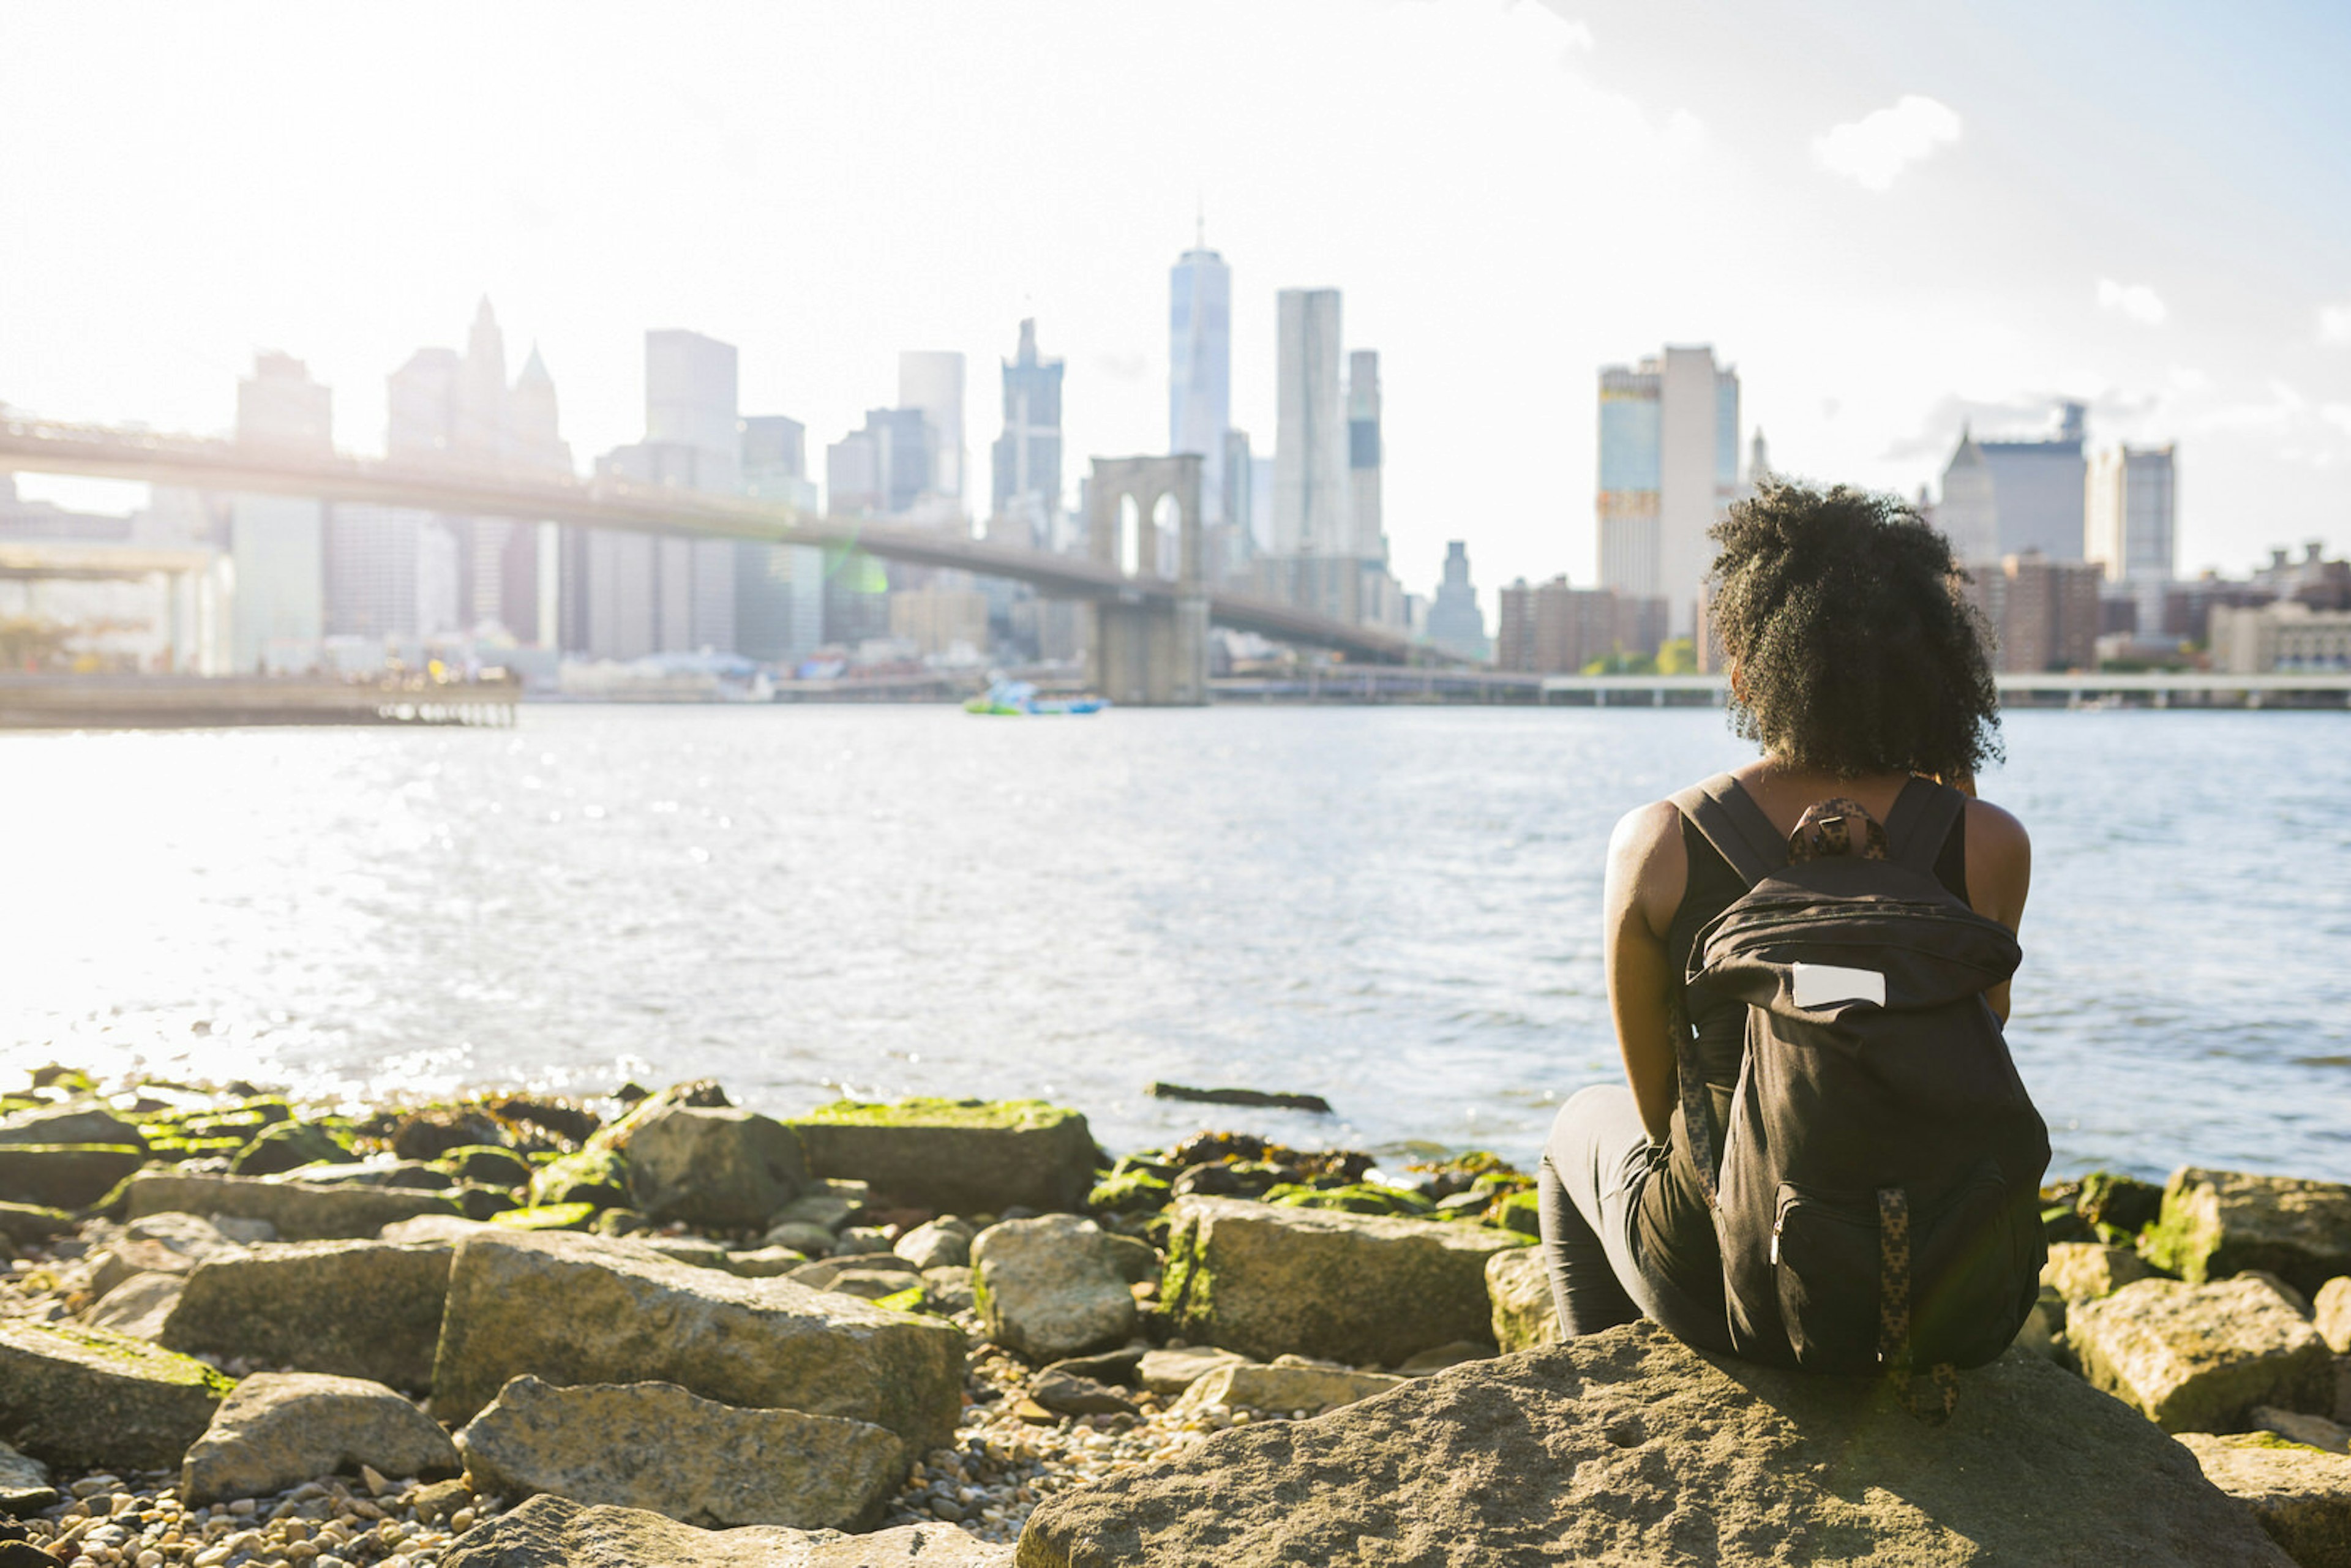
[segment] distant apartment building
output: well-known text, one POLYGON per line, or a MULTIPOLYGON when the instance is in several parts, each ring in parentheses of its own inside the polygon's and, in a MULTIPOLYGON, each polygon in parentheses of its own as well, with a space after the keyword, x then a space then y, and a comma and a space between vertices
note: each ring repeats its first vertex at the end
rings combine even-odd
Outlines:
POLYGON ((2210 612, 2210 656, 2212 669, 2231 674, 2344 672, 2351 669, 2351 610, 2318 610, 2300 601, 2284 600, 2256 607, 2215 606, 2210 612))
POLYGON ((1230 269, 1217 253, 1206 247, 1204 238, 1181 256, 1170 273, 1169 453, 1198 455, 1202 457, 1202 524, 1213 526, 1228 522, 1226 469, 1230 397, 1230 269))
POLYGON ((1002 363, 1002 432, 993 445, 990 537, 1033 549, 1050 549, 1063 494, 1061 408, 1064 361, 1040 357, 1034 319, 1021 320, 1015 358, 1002 363))
POLYGON ((2119 446, 2095 454, 2088 462, 2085 509, 2086 559, 2104 569, 2109 600, 2129 600, 2134 627, 2160 628, 2166 592, 2176 569, 2176 449, 2168 444, 2157 447, 2119 446))
POLYGON ((1426 612, 1426 637, 1433 645, 1465 658, 1484 662, 1492 651, 1472 580, 1465 540, 1449 540, 1441 581, 1426 612))
POLYGON ((1740 383, 1734 369, 1717 365, 1710 347, 1669 348, 1633 367, 1607 366, 1600 374, 1599 423, 1598 565, 1600 584, 1633 600, 1661 597, 1667 604, 1667 636, 1693 635, 1710 549, 1707 534, 1739 492, 1740 383))
POLYGON ((1973 565, 1966 592, 1994 635, 1993 667, 2007 674, 2095 669, 2101 625, 2100 588, 2104 573, 2095 564, 2074 560, 2053 560, 2035 552, 1973 565))
MULTIPOLYGON (((238 494, 231 504, 230 538, 235 585, 230 659, 239 672, 292 673, 315 668, 325 634, 324 507, 314 499, 238 494)), ((238 444, 285 455, 322 456, 332 455, 331 391, 312 381, 304 363, 280 352, 258 353, 253 374, 238 383, 236 436, 238 444)))
POLYGON ((1941 497, 1935 509, 1935 522, 1963 561, 1986 561, 2034 552, 2053 562, 2081 561, 2085 556, 2085 504, 2088 486, 2085 405, 2070 402, 2060 405, 2060 433, 2052 439, 1980 441, 1965 428, 1943 476, 1941 497))
POLYGON ((1612 588, 1575 589, 1563 575, 1532 587, 1521 579, 1500 591, 1494 660, 1497 670, 1538 674, 1578 674, 1593 663, 1619 654, 1653 654, 1666 638, 1669 608, 1661 597, 1624 595, 1612 588))

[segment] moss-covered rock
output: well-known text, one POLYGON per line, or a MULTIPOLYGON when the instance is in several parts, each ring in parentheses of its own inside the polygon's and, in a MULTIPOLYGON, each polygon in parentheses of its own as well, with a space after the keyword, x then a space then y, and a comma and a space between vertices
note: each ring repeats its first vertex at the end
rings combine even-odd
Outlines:
POLYGON ((1172 1198, 1170 1179, 1143 1168, 1113 1174, 1096 1184, 1088 1195, 1085 1207, 1092 1213, 1136 1213, 1155 1211, 1165 1207, 1172 1198))
POLYGON ((1537 1196, 1531 1189, 1506 1193, 1489 1207, 1486 1215, 1486 1224, 1507 1229, 1523 1237, 1533 1238, 1540 1236, 1540 1208, 1537 1196))
POLYGON ((2130 1240, 2158 1218, 2164 1191, 2161 1186, 2100 1169, 2082 1176, 2074 1199, 2075 1212, 2104 1239, 2113 1244, 2130 1245, 2130 1240))
POLYGON ((592 1228, 598 1210, 598 1205, 584 1202, 537 1205, 511 1209, 492 1215, 487 1221, 490 1225, 515 1231, 583 1231, 592 1228))
POLYGON ((2091 1384, 2136 1406, 2168 1431, 2214 1431, 2240 1425, 2249 1409, 2263 1404, 2298 1412, 2326 1413, 2335 1406, 2334 1361, 2327 1346, 2297 1309, 2265 1281, 2241 1278, 2197 1286, 2164 1280, 2142 1280, 2103 1298, 2069 1306, 2064 1325, 2067 1342, 2091 1384))
POLYGON ((528 1203, 537 1206, 588 1203, 600 1207, 625 1205, 629 1200, 629 1162, 625 1156, 612 1150, 596 1148, 564 1155, 532 1171, 526 1165, 528 1203))
POLYGON ((43 1206, 0 1202, 0 1236, 17 1246, 28 1246, 43 1242, 73 1228, 76 1223, 74 1216, 64 1209, 43 1206))
POLYGON ((257 1176, 282 1174, 311 1166, 355 1164, 358 1158, 347 1138, 315 1122, 287 1121, 269 1125, 231 1159, 230 1170, 233 1175, 257 1176))
POLYGON ((521 1187, 531 1180, 534 1167, 524 1155, 500 1145, 483 1145, 461 1147, 432 1163, 464 1181, 507 1188, 521 1187))
POLYGON ((1492 1331, 1485 1269, 1491 1254, 1523 1245, 1520 1238, 1490 1228, 1223 1199, 1185 1198, 1173 1208, 1165 1271, 1159 1291, 1173 1333, 1264 1359, 1292 1353, 1362 1364, 1396 1365, 1420 1352, 1453 1342, 1484 1342, 1492 1331))
POLYGON ((1040 1101, 962 1101, 915 1098, 893 1104, 838 1101, 791 1119, 813 1176, 863 1179, 874 1192, 945 1213, 999 1213, 1015 1205, 1042 1211, 1079 1210, 1094 1185, 1096 1146, 1082 1113, 1040 1101))
POLYGON ((145 1148, 114 1145, 0 1145, 0 1201, 77 1209, 98 1202, 145 1163, 145 1148))
POLYGON ((2158 1218, 2139 1237, 2138 1250, 2147 1261, 2194 1284, 2256 1270, 2273 1273, 2309 1297, 2330 1278, 2351 1273, 2351 1185, 2204 1169, 2191 1166, 2175 1171, 2165 1187, 2158 1218))
POLYGON ((0 1427, 16 1447, 52 1465, 75 1468, 161 1469, 176 1466, 186 1448, 201 1437, 234 1382, 200 1362, 124 1335, 78 1326, 0 1319, 0 1427))
POLYGON ((1495 1343, 1506 1353, 1559 1343, 1566 1336, 1558 1315, 1549 1273, 1537 1249, 1520 1247, 1491 1254, 1486 1264, 1485 1274, 1491 1308, 1490 1324, 1495 1343))

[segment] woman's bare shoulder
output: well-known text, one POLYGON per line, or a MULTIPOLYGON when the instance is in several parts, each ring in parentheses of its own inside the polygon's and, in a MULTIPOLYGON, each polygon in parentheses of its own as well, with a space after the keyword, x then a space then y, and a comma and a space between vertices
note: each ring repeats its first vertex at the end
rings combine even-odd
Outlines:
POLYGON ((1995 854, 2022 852, 2030 853, 2030 840, 2025 828, 2014 815, 1998 805, 1980 798, 1970 798, 1966 807, 1967 832, 1970 845, 1980 845, 1995 854))
POLYGON ((1658 800, 1628 811, 1615 823, 1608 850, 1610 901, 1621 911, 1638 911, 1642 921, 1654 935, 1662 937, 1683 894, 1689 869, 1679 829, 1681 812, 1668 800, 1658 800))

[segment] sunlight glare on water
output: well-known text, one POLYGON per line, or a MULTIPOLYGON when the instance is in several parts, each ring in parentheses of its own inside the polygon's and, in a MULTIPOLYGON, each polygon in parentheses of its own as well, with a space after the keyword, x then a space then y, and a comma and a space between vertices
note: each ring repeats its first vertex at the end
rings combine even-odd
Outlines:
MULTIPOLYGON (((416 1094, 521 1083, 582 1093, 712 1074, 745 1103, 787 1112, 837 1094, 1049 1095, 1081 1106, 1113 1149, 1158 1142, 1213 1120, 1312 1144, 1429 1140, 1531 1159, 1559 1098, 1617 1072, 1603 995, 1597 918, 1603 849, 1618 813, 1750 754, 1713 711, 1332 708, 1114 712, 1094 720, 977 721, 948 708, 529 708, 518 730, 319 730, 0 737, 0 788, 16 873, 0 923, 8 971, 0 1045, 14 1068, 47 1061, 277 1083, 313 1095, 416 1094), (1180 1106, 1142 1095, 1155 1079, 1323 1092, 1335 1118, 1180 1106)), ((2103 1164, 2154 1175, 2186 1161, 2351 1179, 2351 822, 2339 792, 2351 722, 2341 715, 2026 712, 2009 716, 2010 763, 1983 784, 2033 831, 2036 866, 2011 1040, 2066 1170, 2103 1164)))

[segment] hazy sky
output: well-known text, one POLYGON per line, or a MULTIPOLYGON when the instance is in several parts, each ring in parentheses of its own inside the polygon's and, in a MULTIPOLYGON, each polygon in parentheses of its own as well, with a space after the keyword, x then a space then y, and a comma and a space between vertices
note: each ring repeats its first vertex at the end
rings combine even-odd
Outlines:
MULTIPOLYGON (((807 421, 812 455, 893 396, 898 349, 965 351, 972 498, 984 504, 1001 359, 1030 314, 1046 353, 1067 356, 1066 445, 1073 460, 1165 447, 1168 266, 1191 241, 1196 202, 1235 276, 1234 421, 1272 449, 1274 290, 1340 287, 1348 343, 1383 352, 1388 517, 1398 575, 1425 592, 1452 537, 1468 538, 1479 584, 1593 570, 1595 371, 1674 343, 1710 342, 1743 376, 1746 414, 1784 471, 1910 490, 1937 477, 1959 428, 2032 434, 2059 392, 2090 400, 2094 439, 2179 442, 2183 569, 2248 564, 2273 544, 2351 535, 2351 6, 2105 0, 1925 6, 1761 0, 1286 0, 945 4, 54 5, 0 0, 0 401, 47 415, 222 432, 255 348, 283 348, 334 387, 340 443, 381 448, 385 375, 423 343, 456 345, 486 292, 507 327, 512 364, 540 344, 580 461, 642 434, 642 330, 687 326, 740 345, 744 409, 807 421)), ((122 504, 119 491, 38 489, 122 504)))

